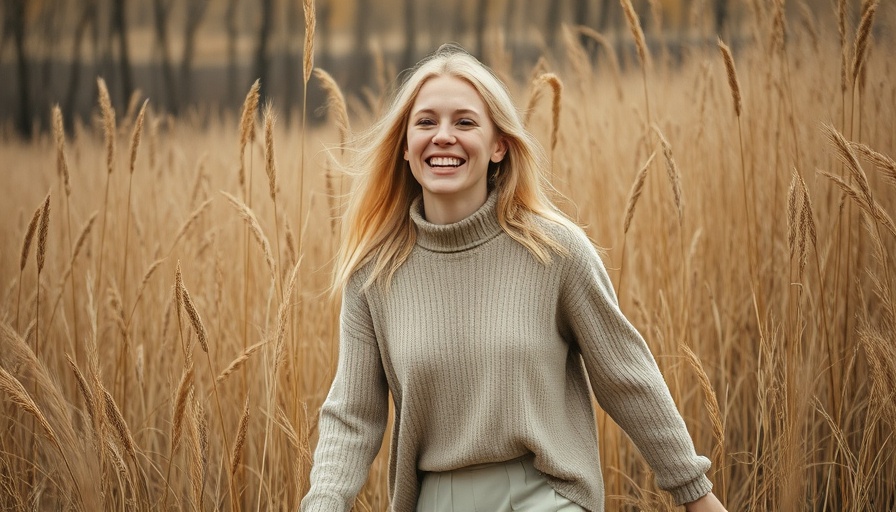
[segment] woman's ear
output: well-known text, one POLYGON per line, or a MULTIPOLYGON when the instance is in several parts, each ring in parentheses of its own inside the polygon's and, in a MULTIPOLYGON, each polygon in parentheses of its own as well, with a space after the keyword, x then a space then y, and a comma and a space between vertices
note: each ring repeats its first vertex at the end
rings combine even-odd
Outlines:
POLYGON ((504 158, 508 149, 508 145, 506 139, 503 137, 499 137, 497 141, 495 149, 492 154, 490 160, 495 163, 501 162, 504 158))
POLYGON ((403 157, 405 161, 409 161, 408 150, 409 149, 405 148, 404 151, 403 157))

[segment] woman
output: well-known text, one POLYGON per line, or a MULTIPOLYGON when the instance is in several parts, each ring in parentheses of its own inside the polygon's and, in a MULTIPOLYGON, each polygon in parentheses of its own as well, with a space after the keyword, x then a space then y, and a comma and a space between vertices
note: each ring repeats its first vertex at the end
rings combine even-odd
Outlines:
POLYGON ((542 149, 524 127, 505 86, 480 62, 456 46, 444 46, 414 68, 383 118, 368 132, 357 160, 358 177, 345 218, 344 243, 339 252, 334 287, 343 292, 338 370, 322 410, 310 490, 302 503, 302 511, 348 511, 364 482, 384 435, 391 391, 395 413, 390 452, 389 489, 393 511, 603 510, 604 494, 589 384, 600 404, 631 437, 656 474, 658 484, 691 510, 725 510, 710 492, 709 460, 697 454, 647 345, 620 312, 606 270, 584 233, 550 203, 540 174, 546 165, 542 149))

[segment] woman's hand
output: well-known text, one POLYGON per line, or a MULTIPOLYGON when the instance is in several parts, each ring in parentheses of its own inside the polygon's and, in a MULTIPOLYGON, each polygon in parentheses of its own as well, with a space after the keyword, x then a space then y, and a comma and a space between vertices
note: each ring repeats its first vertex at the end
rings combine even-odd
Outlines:
POLYGON ((712 492, 709 493, 694 501, 684 504, 686 512, 727 512, 725 508, 722 504, 712 492))

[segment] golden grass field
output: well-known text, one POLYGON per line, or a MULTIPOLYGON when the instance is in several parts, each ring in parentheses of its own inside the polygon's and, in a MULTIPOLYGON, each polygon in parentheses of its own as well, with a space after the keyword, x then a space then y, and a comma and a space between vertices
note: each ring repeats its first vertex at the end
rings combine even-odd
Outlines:
MULTIPOLYGON (((624 311, 648 340, 700 452, 712 457, 715 492, 731 510, 893 510, 896 506, 896 307, 893 256, 896 252, 896 80, 892 40, 863 42, 851 25, 841 45, 836 25, 791 29, 785 47, 773 14, 754 22, 755 31, 733 54, 740 106, 736 111, 724 58, 716 44, 688 48, 683 64, 671 66, 664 51, 654 51, 645 70, 633 56, 622 74, 604 57, 594 69, 575 44, 531 70, 532 81, 510 80, 513 93, 552 159, 545 173, 558 190, 558 202, 601 246, 624 311)), ((339 213, 352 180, 337 170, 352 155, 333 119, 345 114, 345 104, 333 103, 328 124, 302 131, 301 114, 271 111, 282 119, 268 131, 260 107, 257 116, 215 118, 203 125, 154 113, 151 103, 138 123, 139 101, 126 113, 101 109, 61 139, 50 132, 30 141, 1 140, 0 220, 0 508, 6 510, 295 510, 307 487, 318 411, 335 369, 338 306, 326 296, 333 255, 339 241, 339 213)), ((673 510, 628 439, 601 413, 598 418, 609 510, 673 510)), ((385 448, 374 464, 356 509, 380 511, 387 507, 385 448)), ((348 117, 354 130, 366 128, 380 107, 349 99, 348 117)), ((485 62, 510 77, 506 56, 495 53, 485 62)), ((873 23, 894 25, 894 10, 887 3, 873 23)))

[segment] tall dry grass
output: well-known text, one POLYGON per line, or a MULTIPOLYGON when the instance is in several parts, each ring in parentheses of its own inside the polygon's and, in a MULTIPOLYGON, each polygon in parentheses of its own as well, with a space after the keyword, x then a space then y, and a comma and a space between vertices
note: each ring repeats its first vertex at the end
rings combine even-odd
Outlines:
MULTIPOLYGON (((568 58, 543 59, 527 74, 554 92, 553 101, 530 101, 531 83, 510 83, 520 105, 529 105, 528 125, 554 157, 548 170, 563 206, 602 248, 624 312, 648 339, 701 453, 712 457, 715 488, 732 510, 884 510, 896 508, 896 407, 896 309, 893 256, 896 252, 896 79, 892 65, 894 10, 872 2, 854 20, 839 11, 812 28, 786 27, 782 12, 760 13, 752 23, 757 37, 720 44, 693 45, 674 68, 665 56, 647 67, 605 57, 609 36, 576 29, 602 47, 595 57, 567 36, 568 58), (651 159, 659 152, 664 156, 667 181, 651 159)), ((77 120, 68 140, 60 132, 30 142, 0 141, 3 188, 17 192, 0 205, 0 369, 0 509, 144 510, 295 509, 307 489, 318 411, 335 369, 337 311, 326 299, 342 197, 348 177, 331 175, 350 143, 349 124, 364 127, 375 114, 341 93, 329 75, 321 72, 336 120, 303 130, 300 123, 274 123, 275 106, 265 114, 264 137, 255 137, 259 102, 250 90, 242 118, 220 117, 204 127, 141 110, 148 127, 146 151, 118 154, 119 126, 139 128, 136 105, 119 119, 105 97, 99 97, 97 122, 77 120), (265 167, 270 187, 251 188, 253 169, 265 167), (43 245, 41 261, 31 265, 31 246, 43 245), (275 162, 304 162, 302 175, 275 162)), ((634 447, 604 414, 598 416, 609 510, 673 510, 634 447)), ((387 461, 384 447, 357 502, 359 510, 385 510, 387 461)), ((305 61, 302 74, 307 83, 314 63, 305 61)))

